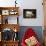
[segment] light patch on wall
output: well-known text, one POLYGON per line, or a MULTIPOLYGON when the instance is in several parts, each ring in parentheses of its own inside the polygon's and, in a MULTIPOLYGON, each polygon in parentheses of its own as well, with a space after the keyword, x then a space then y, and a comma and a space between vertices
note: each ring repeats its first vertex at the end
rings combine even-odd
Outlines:
POLYGON ((18 5, 22 7, 24 3, 24 0, 17 0, 18 5))
MULTIPOLYGON (((6 7, 15 6, 15 0, 0 0, 0 6, 2 7, 6 7)), ((20 5, 23 3, 23 0, 19 1, 21 0, 17 0, 17 4, 20 5)))
MULTIPOLYGON (((12 1, 10 0, 0 0, 1 1, 12 1)), ((14 1, 16 0, 11 0, 14 1)))
POLYGON ((2 7, 6 7, 15 6, 15 0, 0 0, 0 6, 2 7))

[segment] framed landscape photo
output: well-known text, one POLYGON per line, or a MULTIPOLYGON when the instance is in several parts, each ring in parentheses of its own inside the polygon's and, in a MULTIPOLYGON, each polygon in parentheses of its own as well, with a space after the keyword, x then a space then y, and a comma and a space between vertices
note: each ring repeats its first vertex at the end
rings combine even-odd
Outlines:
POLYGON ((36 9, 23 9, 23 17, 26 18, 36 18, 36 9))

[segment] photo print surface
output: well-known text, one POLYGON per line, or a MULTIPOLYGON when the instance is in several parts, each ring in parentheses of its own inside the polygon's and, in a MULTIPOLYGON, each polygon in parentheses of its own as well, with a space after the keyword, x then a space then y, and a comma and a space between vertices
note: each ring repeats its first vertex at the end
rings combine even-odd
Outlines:
POLYGON ((23 9, 23 17, 26 18, 36 18, 36 9, 23 9))

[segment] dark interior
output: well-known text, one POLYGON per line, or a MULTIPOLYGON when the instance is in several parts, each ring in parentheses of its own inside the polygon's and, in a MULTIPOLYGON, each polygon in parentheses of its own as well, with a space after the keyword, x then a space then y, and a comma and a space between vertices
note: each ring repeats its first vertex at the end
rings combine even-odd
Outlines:
POLYGON ((17 40, 18 38, 18 33, 13 31, 14 30, 8 29, 10 30, 6 29, 8 30, 3 30, 2 33, 2 40, 4 41, 15 40, 13 39, 17 40))

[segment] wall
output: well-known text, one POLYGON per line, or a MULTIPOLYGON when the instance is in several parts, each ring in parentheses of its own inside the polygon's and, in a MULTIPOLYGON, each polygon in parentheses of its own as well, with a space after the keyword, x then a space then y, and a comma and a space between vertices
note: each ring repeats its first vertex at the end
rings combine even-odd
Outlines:
POLYGON ((7 7, 14 6, 15 5, 14 1, 16 0, 0 0, 0 6, 3 7, 7 7))
MULTIPOLYGON (((17 0, 17 1, 19 8, 19 16, 20 14, 19 18, 19 22, 20 26, 43 26, 43 9, 42 2, 44 1, 40 0, 17 0), (23 16, 23 9, 36 9, 37 11, 37 18, 35 19, 30 19, 32 18, 28 19, 24 19, 23 16)), ((16 0, 8 0, 10 1, 6 0, 0 0, 0 6, 4 7, 5 5, 5 7, 9 6, 7 7, 11 6, 15 6, 15 5, 14 1, 16 0)))
POLYGON ((25 1, 21 0, 20 7, 21 12, 20 10, 20 16, 19 21, 20 19, 20 25, 25 26, 42 26, 43 24, 43 11, 42 0, 23 0, 25 1), (36 9, 37 11, 37 18, 35 19, 24 19, 23 16, 23 9, 36 9), (23 1, 23 2, 22 3, 22 1, 23 1), (37 24, 36 25, 36 23, 37 23, 37 24))

